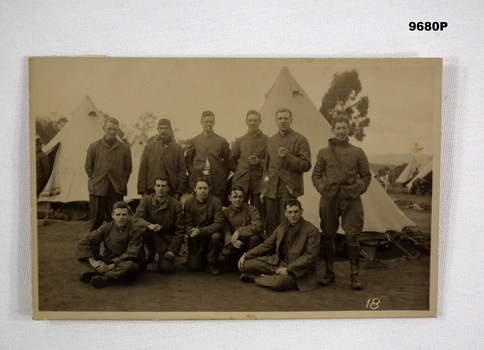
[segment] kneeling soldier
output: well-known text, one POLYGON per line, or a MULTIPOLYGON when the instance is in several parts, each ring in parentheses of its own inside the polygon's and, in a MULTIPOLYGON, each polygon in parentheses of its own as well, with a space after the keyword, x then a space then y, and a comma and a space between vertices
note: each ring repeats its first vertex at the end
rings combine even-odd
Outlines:
POLYGON ((154 188, 155 193, 144 196, 141 200, 133 217, 134 224, 144 230, 145 245, 158 254, 158 268, 161 273, 169 273, 173 271, 175 256, 179 251, 183 242, 184 236, 184 221, 182 207, 180 203, 174 198, 168 194, 170 189, 168 178, 156 178, 154 188))
POLYGON ((221 272, 218 265, 218 259, 221 247, 224 239, 223 234, 224 216, 221 203, 219 199, 209 193, 209 184, 207 180, 199 178, 195 182, 195 195, 187 199, 184 206, 185 230, 188 237, 188 255, 187 260, 188 268, 193 271, 202 270, 207 264, 208 272, 213 275, 219 275, 221 272))
POLYGON ((230 206, 224 209, 225 221, 225 245, 222 250, 220 259, 227 265, 231 265, 235 266, 242 253, 254 248, 262 242, 262 221, 258 209, 254 206, 244 202, 245 190, 240 186, 233 186, 229 196, 230 206))

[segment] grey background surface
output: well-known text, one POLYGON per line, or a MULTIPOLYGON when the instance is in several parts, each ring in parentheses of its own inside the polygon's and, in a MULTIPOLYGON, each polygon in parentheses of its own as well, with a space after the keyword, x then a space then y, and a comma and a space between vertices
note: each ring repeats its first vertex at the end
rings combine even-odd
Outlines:
POLYGON ((483 28, 484 8, 481 1, 375 1, 368 3, 357 1, 299 1, 190 2, 166 1, 155 5, 150 1, 94 1, 74 2, 22 0, 0 4, 0 113, 2 120, 0 171, 2 182, 2 229, 0 271, 0 344, 7 349, 96 348, 161 348, 233 349, 320 348, 353 348, 364 349, 387 348, 481 348, 484 283, 482 277, 484 242, 482 216, 484 189, 482 178, 484 158, 482 110, 484 95, 482 91, 484 55, 483 28), (28 129, 28 56, 93 55, 155 57, 444 57, 443 88, 441 200, 439 288, 439 312, 437 319, 294 320, 264 321, 142 321, 31 321, 31 264, 30 255, 28 129), (450 25, 442 32, 410 32, 408 26, 409 21, 446 21, 450 25))

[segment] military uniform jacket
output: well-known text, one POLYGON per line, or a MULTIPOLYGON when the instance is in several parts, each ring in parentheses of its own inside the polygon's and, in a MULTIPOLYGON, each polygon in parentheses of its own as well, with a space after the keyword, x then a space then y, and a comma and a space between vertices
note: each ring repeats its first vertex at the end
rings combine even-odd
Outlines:
POLYGON ((207 158, 211 166, 210 171, 213 183, 214 192, 216 193, 224 191, 227 179, 230 171, 229 168, 230 150, 229 145, 226 139, 214 133, 207 135, 202 133, 190 140, 185 159, 187 169, 190 174, 190 188, 193 189, 195 185, 195 179, 201 177, 207 160, 207 158))
POLYGON ((164 203, 162 203, 160 207, 157 203, 157 199, 155 194, 143 196, 132 218, 134 224, 138 227, 145 229, 151 224, 159 224, 162 228, 156 233, 165 236, 171 236, 171 240, 169 245, 168 250, 172 252, 179 252, 185 235, 184 228, 184 220, 182 207, 180 203, 172 197, 168 196, 164 203))
POLYGON ((268 136, 261 132, 256 135, 248 134, 236 139, 232 147, 230 161, 230 166, 234 173, 232 180, 234 185, 241 186, 244 190, 247 194, 249 190, 249 181, 250 183, 250 187, 253 193, 260 193, 261 182, 262 174, 266 156, 267 148, 268 136), (248 159, 248 157, 253 155, 257 156, 261 161, 261 163, 257 165, 251 165, 248 159))
POLYGON ((169 179, 174 192, 181 194, 185 193, 187 179, 184 152, 181 146, 172 139, 166 146, 162 141, 159 135, 145 146, 142 154, 139 168, 137 188, 139 194, 143 194, 149 189, 154 190, 155 178, 162 177, 165 173, 169 179))
POLYGON ((117 265, 120 261, 133 261, 137 263, 144 263, 143 237, 142 230, 134 226, 130 219, 122 232, 113 222, 105 222, 96 230, 91 232, 79 241, 77 247, 77 259, 94 258, 101 243, 104 243, 105 252, 104 253, 104 258, 111 260, 117 265))
POLYGON ((371 180, 371 174, 367 157, 361 148, 349 144, 349 140, 344 142, 340 142, 334 139, 329 139, 328 143, 328 147, 321 149, 318 155, 316 164, 313 170, 312 179, 313 184, 322 197, 328 201, 332 201, 339 189, 343 191, 346 198, 355 198, 364 193, 367 189, 371 180), (335 162, 338 161, 339 165, 335 162))
POLYGON ((276 199, 277 188, 277 184, 280 178, 292 196, 297 197, 304 195, 303 173, 309 171, 311 167, 311 156, 309 144, 306 138, 302 135, 290 129, 283 135, 279 132, 269 138, 267 149, 267 153, 262 182, 262 189, 261 193, 266 197, 276 199), (287 148, 290 152, 282 159, 278 153, 278 148, 282 146, 287 148))
MULTIPOLYGON (((296 231, 291 241, 286 248, 288 252, 288 256, 286 258, 288 263, 287 267, 289 272, 295 277, 299 290, 310 290, 316 288, 318 284, 316 273, 316 262, 320 247, 320 234, 318 228, 306 220, 302 219, 296 225, 296 231)), ((267 262, 272 265, 278 266, 281 262, 281 254, 280 247, 284 237, 288 230, 289 221, 286 218, 276 229, 271 236, 267 238, 264 242, 246 253, 246 258, 251 259, 256 258, 267 262)))
POLYGON ((231 236, 235 231, 239 231, 240 237, 246 238, 255 235, 261 235, 263 225, 259 212, 256 207, 243 202, 240 210, 236 210, 232 205, 223 209, 225 217, 225 244, 230 243, 231 236))
POLYGON ((199 228, 201 235, 208 236, 214 233, 218 232, 222 233, 224 228, 224 222, 225 220, 222 205, 219 199, 209 194, 205 202, 201 203, 193 196, 187 199, 184 204, 185 232, 189 235, 194 228, 199 228))
POLYGON ((132 169, 132 164, 130 148, 125 144, 116 139, 114 144, 110 147, 103 137, 102 139, 95 142, 90 145, 87 151, 85 166, 85 170, 89 178, 88 183, 88 188, 90 195, 107 196, 110 182, 117 194, 127 195, 127 185, 132 169))

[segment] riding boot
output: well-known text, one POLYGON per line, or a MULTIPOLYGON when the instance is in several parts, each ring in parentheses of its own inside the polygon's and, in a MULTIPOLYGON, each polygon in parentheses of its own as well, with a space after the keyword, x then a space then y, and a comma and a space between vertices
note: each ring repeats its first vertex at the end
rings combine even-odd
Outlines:
POLYGON ((351 288, 354 290, 360 290, 363 288, 361 283, 359 280, 359 272, 360 252, 360 248, 355 246, 348 246, 348 252, 350 264, 351 272, 351 288))
POLYGON ((334 239, 328 240, 323 239, 322 246, 326 266, 326 270, 324 278, 320 282, 321 285, 328 285, 335 281, 334 263, 335 259, 335 248, 334 239))

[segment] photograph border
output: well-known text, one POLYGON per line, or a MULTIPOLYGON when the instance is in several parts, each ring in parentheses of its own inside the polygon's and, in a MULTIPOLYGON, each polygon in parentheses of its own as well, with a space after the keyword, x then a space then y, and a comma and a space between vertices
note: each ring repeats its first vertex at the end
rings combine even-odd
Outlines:
MULTIPOLYGON (((31 169, 30 176, 31 228, 32 287, 33 313, 33 318, 39 320, 47 319, 54 320, 159 320, 243 320, 270 319, 305 319, 380 318, 425 318, 437 316, 438 275, 440 188, 441 175, 440 170, 442 110, 442 58, 403 58, 373 57, 371 58, 342 58, 342 60, 404 60, 409 61, 432 60, 435 70, 436 81, 434 94, 433 139, 433 177, 431 227, 431 243, 429 289, 429 310, 359 311, 327 311, 293 312, 280 311, 274 312, 261 312, 257 311, 243 312, 121 312, 39 311, 38 242, 37 217, 37 199, 35 193, 35 174, 34 170, 35 158, 35 116, 30 114, 29 118, 30 132, 30 159, 31 169)), ((272 60, 304 60, 304 58, 275 58, 272 60)), ((142 60, 156 58, 130 57, 142 60)), ((36 94, 30 86, 29 95, 36 94)), ((133 169, 132 176, 136 176, 137 169, 133 169)), ((209 58, 213 59, 232 59, 230 58, 209 58)), ((241 60, 252 60, 252 58, 244 58, 241 60)), ((336 58, 320 58, 323 60, 336 58)), ((73 258, 73 265, 77 262, 73 258)), ((86 58, 82 55, 77 58, 86 58)))

